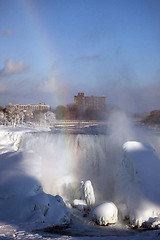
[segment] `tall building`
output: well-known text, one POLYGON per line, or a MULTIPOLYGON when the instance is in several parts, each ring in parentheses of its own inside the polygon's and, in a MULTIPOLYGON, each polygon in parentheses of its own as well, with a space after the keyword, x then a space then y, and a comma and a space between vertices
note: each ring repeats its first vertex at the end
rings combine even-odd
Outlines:
POLYGON ((104 111, 106 108, 106 97, 102 96, 103 97, 91 96, 85 96, 84 93, 78 93, 78 95, 76 96, 74 96, 74 104, 77 105, 77 106, 80 110, 85 111, 87 109, 97 110, 104 111))
POLYGON ((8 103, 8 104, 7 108, 11 109, 15 108, 15 110, 26 110, 37 111, 50 110, 51 108, 50 106, 45 104, 46 103, 41 103, 37 105, 33 105, 31 104, 25 105, 17 104, 13 105, 12 103, 8 103))

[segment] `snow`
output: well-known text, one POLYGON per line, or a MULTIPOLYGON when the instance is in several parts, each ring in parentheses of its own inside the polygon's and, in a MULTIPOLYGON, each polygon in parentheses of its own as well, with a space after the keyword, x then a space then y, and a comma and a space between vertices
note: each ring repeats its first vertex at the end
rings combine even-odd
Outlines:
POLYGON ((16 224, 21 222, 22 223, 29 222, 35 224, 39 223, 41 225, 46 226, 56 224, 62 224, 70 222, 70 210, 68 209, 60 196, 53 196, 44 192, 38 179, 31 176, 27 174, 25 167, 22 160, 23 158, 23 153, 18 150, 21 139, 24 133, 32 131, 31 129, 24 129, 14 128, 14 131, 8 131, 8 128, 1 128, 0 131, 0 191, 0 221, 3 221, 16 224))
POLYGON ((84 194, 84 198, 88 206, 91 206, 95 204, 95 197, 93 188, 92 184, 90 180, 87 180, 84 184, 84 191, 83 189, 84 194))
POLYGON ((1 211, 0 219, 18 222, 26 222, 26 221, 43 223, 43 222, 47 225, 61 223, 65 223, 70 220, 70 214, 68 209, 63 202, 58 200, 58 198, 44 192, 41 187, 37 179, 27 175, 26 174, 21 164, 22 152, 16 152, 14 153, 8 153, 0 155, 0 166, 1 170, 0 181, 0 213, 1 211), (7 172, 5 171, 7 166, 7 172))
MULTIPOLYGON (((45 157, 45 150, 51 149, 44 146, 39 160, 38 149, 31 141, 29 144, 30 135, 25 139, 29 142, 24 153, 24 147, 27 143, 26 141, 22 144, 25 134, 41 131, 43 129, 12 127, 0 127, 0 239, 50 239, 69 240, 82 239, 89 240, 93 237, 100 240, 105 239, 117 240, 126 239, 134 240, 147 239, 159 240, 160 230, 140 232, 130 229, 129 225, 117 219, 117 207, 123 218, 128 216, 132 224, 149 228, 159 228, 160 222, 159 216, 160 212, 160 200, 159 187, 160 179, 159 175, 160 165, 159 159, 155 151, 150 145, 135 141, 127 142, 123 145, 123 152, 124 156, 118 173, 115 180, 115 202, 106 202, 95 206, 97 199, 95 196, 96 168, 100 170, 100 161, 97 165, 94 149, 92 147, 92 153, 90 157, 93 158, 92 165, 93 172, 91 180, 85 180, 81 182, 79 196, 77 199, 73 198, 73 205, 80 209, 72 209, 70 205, 65 203, 61 195, 54 195, 46 191, 47 182, 41 182, 42 177, 39 169, 45 165, 40 166, 40 161, 44 157, 44 163, 49 165, 47 169, 51 168, 49 174, 53 174, 53 165, 45 157), (65 234, 48 233, 41 230, 45 227, 52 226, 61 226, 62 224, 70 227, 71 230, 65 234), (96 216, 96 221, 103 225, 116 222, 114 226, 101 227, 95 226, 88 217, 83 218, 82 216, 87 215, 86 208, 93 208, 90 214, 96 216), (33 145, 32 149, 29 148, 33 145)), ((89 138, 87 137, 78 137, 76 143, 79 150, 75 154, 85 153, 84 157, 89 155, 85 148, 89 138), (84 146, 80 145, 82 139, 85 139, 84 146)), ((68 179, 65 184, 70 185, 70 179, 66 172, 66 162, 61 170, 63 175, 58 172, 56 179, 68 179)), ((81 159, 81 163, 84 167, 85 173, 79 176, 87 175, 88 168, 85 167, 89 164, 89 157, 84 165, 84 159, 81 155, 81 157, 73 160, 77 161, 81 159)), ((100 153, 105 160, 105 156, 100 148, 100 141, 97 139, 91 143, 97 144, 100 153)), ((65 152, 63 148, 59 155, 63 158, 65 157, 65 152)), ((107 184, 104 183, 99 187, 107 190, 107 184)), ((62 147, 62 143, 59 138, 58 144, 62 147)), ((34 141, 39 143, 38 136, 34 141)), ((54 157, 47 152, 47 156, 54 157)), ((66 160, 69 161, 70 154, 66 160)), ((53 177, 53 187, 55 183, 53 177)), ((53 148, 52 143, 49 147, 53 148)), ((57 162, 57 169, 59 167, 57 162)))
POLYGON ((84 210, 88 208, 89 210, 95 203, 95 197, 93 188, 92 184, 90 180, 88 180, 85 182, 81 181, 80 186, 78 188, 78 192, 77 190, 76 196, 80 198, 78 199, 74 199, 73 202, 73 206, 80 210, 84 210))
POLYGON ((107 202, 100 204, 96 206, 96 207, 92 209, 91 214, 91 219, 97 223, 99 225, 103 225, 105 226, 109 224, 113 224, 117 222, 118 220, 118 210, 114 203, 112 202, 107 202))
POLYGON ((86 206, 90 207, 95 204, 95 197, 93 188, 92 184, 90 180, 86 180, 88 181, 83 182, 85 181, 81 181, 79 188, 78 186, 77 196, 79 199, 83 201, 83 204, 84 202, 86 206))
POLYGON ((86 201, 78 199, 74 199, 73 202, 73 207, 77 208, 78 210, 82 211, 88 208, 87 207, 86 201))
MULTIPOLYGON (((159 189, 160 181, 160 161, 155 151, 149 144, 135 141, 127 141, 123 146, 123 151, 124 155, 117 177, 116 187, 115 191, 116 199, 116 203, 118 207, 123 218, 129 218, 130 222, 133 226, 137 226, 140 227, 145 225, 146 227, 147 222, 151 222, 151 217, 154 222, 154 218, 160 216, 160 193, 159 189)), ((156 224, 148 224, 153 226, 156 224)))

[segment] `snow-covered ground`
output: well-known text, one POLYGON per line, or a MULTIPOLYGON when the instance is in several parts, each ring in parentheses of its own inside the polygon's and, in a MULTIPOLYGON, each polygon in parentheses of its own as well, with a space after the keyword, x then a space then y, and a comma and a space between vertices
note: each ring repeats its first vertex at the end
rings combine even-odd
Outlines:
MULTIPOLYGON (((92 206, 99 204, 102 198, 97 195, 106 190, 106 194, 104 198, 114 189, 108 190, 110 184, 114 182, 116 193, 112 195, 112 201, 114 199, 121 214, 124 217, 128 216, 133 224, 133 215, 137 220, 141 216, 141 222, 148 221, 149 217, 153 217, 158 217, 160 204, 159 195, 159 172, 160 168, 159 159, 157 155, 151 146, 137 141, 129 141, 123 145, 123 151, 118 162, 107 162, 110 166, 108 171, 106 164, 106 153, 111 156, 107 149, 109 143, 104 141, 105 137, 93 136, 54 136, 53 143, 51 143, 51 133, 41 133, 37 135, 38 130, 27 128, 10 128, 0 127, 0 239, 63 239, 67 240, 82 239, 89 240, 92 238, 101 240, 104 239, 124 239, 128 240, 153 239, 160 239, 160 230, 144 231, 141 229, 131 229, 127 221, 117 220, 115 225, 103 226, 98 226, 94 224, 89 213, 92 206), (70 186, 75 178, 75 174, 77 178, 83 177, 84 183, 81 182, 80 189, 70 186), (58 179, 65 181, 67 187, 62 191, 62 185, 58 185, 58 191, 52 188, 57 184, 58 179), (67 197, 64 193, 70 189, 71 198, 66 201, 67 197), (70 206, 73 202, 81 206, 80 210, 70 206), (118 173, 112 175, 111 170, 114 165, 118 173), (65 158, 67 159, 60 166, 59 162, 65 158), (74 160, 69 168, 68 167, 70 160, 74 160), (85 176, 91 179, 92 181, 86 181, 85 176), (73 176, 64 176, 74 172, 73 176), (56 195, 56 191, 63 195, 56 195), (83 166, 84 172, 80 174, 83 166), (51 161, 55 159, 54 165, 51 161), (51 226, 56 226, 53 228, 47 228, 51 226), (147 208, 147 215, 144 213, 147 208), (46 231, 41 230, 47 227, 46 231), (115 181, 112 180, 115 175, 115 181), (97 186, 101 184, 100 189, 97 186), (59 150, 54 153, 55 149, 59 150), (55 179, 53 175, 57 175, 55 179), (91 183, 93 181, 93 188, 91 183), (52 149, 51 153, 48 152, 52 149)), ((104 204, 102 209, 94 211, 101 215, 105 212, 107 213, 109 205, 104 204)), ((102 219, 105 216, 96 215, 102 219)), ((159 219, 157 218, 157 228, 159 219)))

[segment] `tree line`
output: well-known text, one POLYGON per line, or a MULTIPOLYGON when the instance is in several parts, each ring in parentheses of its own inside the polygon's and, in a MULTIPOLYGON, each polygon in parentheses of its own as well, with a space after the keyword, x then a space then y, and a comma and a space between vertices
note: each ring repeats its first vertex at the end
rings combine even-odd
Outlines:
POLYGON ((83 111, 74 104, 69 104, 65 106, 60 105, 56 107, 55 110, 51 111, 42 111, 22 110, 15 107, 17 106, 10 108, 8 107, 4 108, 0 106, 0 125, 13 125, 11 126, 18 125, 27 124, 48 125, 53 125, 56 119, 57 120, 105 120, 107 115, 107 110, 101 111, 103 110, 87 109, 83 111))
POLYGON ((102 120, 106 119, 106 111, 91 109, 87 109, 83 111, 74 104, 69 104, 66 106, 61 105, 56 107, 55 111, 56 119, 59 120, 102 120))
POLYGON ((29 125, 51 126, 54 125, 55 119, 55 114, 51 111, 41 111, 23 110, 19 109, 14 106, 11 108, 8 107, 4 108, 0 106, 0 125, 4 125, 8 126, 9 125, 13 126, 26 124, 29 125))

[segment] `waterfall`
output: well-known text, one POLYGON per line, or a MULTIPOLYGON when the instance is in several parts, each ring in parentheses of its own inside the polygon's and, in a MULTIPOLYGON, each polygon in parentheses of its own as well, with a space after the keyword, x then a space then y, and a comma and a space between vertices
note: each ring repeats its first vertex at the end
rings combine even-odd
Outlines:
POLYGON ((121 153, 120 149, 115 150, 111 143, 109 138, 105 135, 65 134, 41 133, 28 133, 24 135, 20 149, 23 151, 24 165, 27 173, 35 177, 40 181, 45 192, 55 195, 58 194, 68 199, 73 199, 78 185, 82 181, 91 180, 95 191, 96 201, 108 200, 112 200, 114 189, 114 182, 116 167, 121 159, 121 153))

